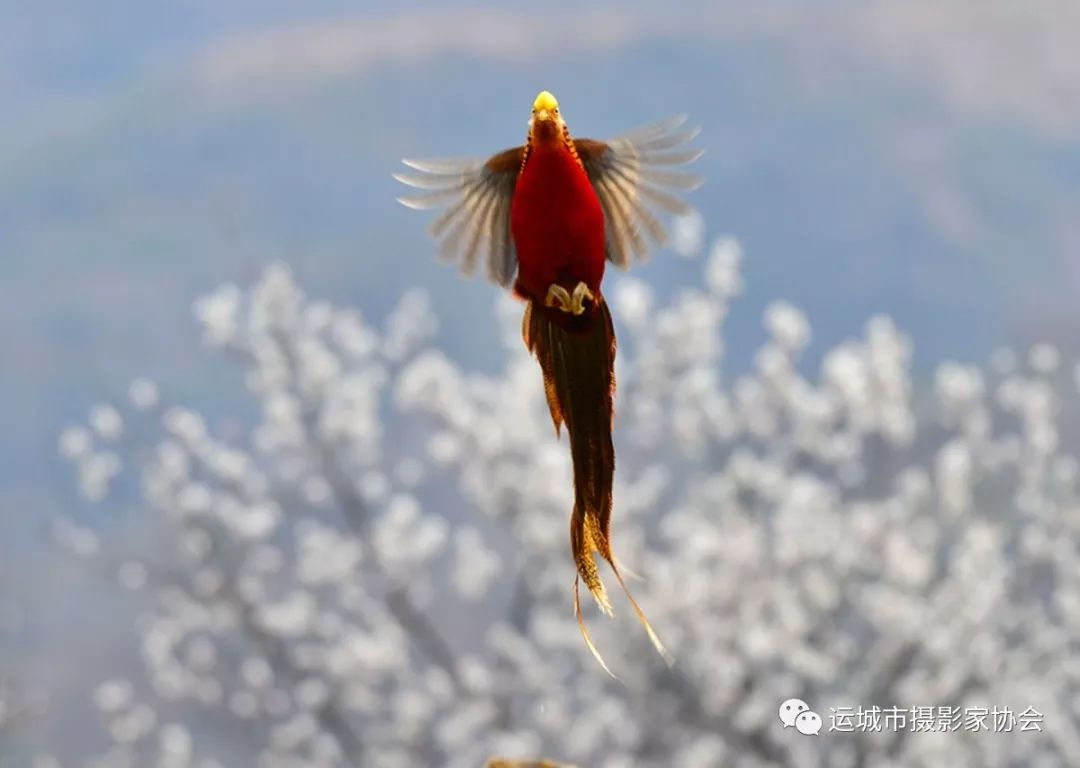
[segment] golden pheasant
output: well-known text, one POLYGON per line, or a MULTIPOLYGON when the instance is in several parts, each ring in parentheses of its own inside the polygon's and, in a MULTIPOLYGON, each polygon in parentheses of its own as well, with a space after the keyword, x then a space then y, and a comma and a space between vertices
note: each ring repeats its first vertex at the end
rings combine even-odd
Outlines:
POLYGON ((394 174, 398 180, 425 192, 398 200, 410 208, 446 207, 431 227, 445 259, 459 258, 463 274, 471 276, 483 256, 488 278, 512 290, 526 302, 522 338, 542 369, 546 396, 557 436, 564 422, 569 434, 574 476, 574 503, 570 524, 571 547, 577 571, 573 589, 575 614, 587 646, 605 670, 611 673, 589 636, 581 611, 577 584, 583 580, 605 614, 613 613, 593 554, 597 553, 609 563, 654 646, 670 664, 670 657, 625 584, 610 544, 614 455, 612 432, 616 341, 611 316, 601 290, 606 260, 624 269, 648 256, 648 239, 663 245, 667 233, 648 205, 656 205, 670 213, 687 213, 693 209, 671 192, 697 188, 699 177, 673 168, 695 161, 702 152, 686 146, 698 132, 683 128, 685 117, 671 118, 608 141, 572 138, 553 94, 543 90, 534 100, 526 143, 479 161, 443 160, 403 162, 421 175, 394 174))

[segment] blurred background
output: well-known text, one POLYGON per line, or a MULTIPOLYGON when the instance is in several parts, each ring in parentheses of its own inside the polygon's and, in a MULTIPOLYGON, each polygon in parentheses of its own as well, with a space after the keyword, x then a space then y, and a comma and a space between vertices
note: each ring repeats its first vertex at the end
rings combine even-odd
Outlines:
MULTIPOLYGON (((747 476, 738 445, 760 458, 784 454, 774 491, 803 470, 836 496, 823 503, 843 540, 867 505, 884 504, 936 576, 913 580, 904 627, 931 604, 958 546, 990 511, 1005 579, 992 630, 975 618, 956 638, 986 636, 988 680, 1036 646, 1044 663, 992 703, 1016 706, 1042 672, 1075 667, 1064 576, 1023 560, 1058 538, 1051 558, 1064 573, 1073 566, 1069 440, 1080 279, 1080 6, 1066 0, 756 2, 468 4, 168 0, 87 4, 59 0, 35 6, 0 1, 0 343, 6 363, 0 390, 0 765, 79 764, 104 753, 113 764, 158 764, 166 753, 226 765, 278 764, 477 765, 448 723, 465 697, 400 716, 420 724, 398 744, 363 738, 380 718, 370 701, 344 708, 360 746, 319 717, 311 727, 328 745, 304 754, 275 729, 324 698, 279 681, 289 705, 250 715, 241 685, 191 701, 159 690, 144 638, 177 604, 161 598, 149 564, 162 562, 164 583, 199 575, 209 554, 175 554, 190 524, 154 485, 163 439, 201 456, 187 417, 198 412, 212 435, 252 458, 275 510, 260 548, 286 553, 274 572, 286 599, 300 507, 358 483, 372 519, 397 520, 405 550, 417 546, 402 497, 450 525, 431 529, 433 551, 456 546, 458 525, 478 515, 503 574, 492 598, 465 610, 465 625, 492 622, 510 608, 520 546, 547 553, 548 584, 520 587, 558 616, 559 662, 548 670, 569 723, 594 704, 640 725, 660 716, 642 703, 660 682, 700 718, 652 753, 649 733, 605 731, 560 746, 560 724, 520 703, 472 717, 476 749, 594 765, 845 764, 937 764, 917 735, 867 747, 795 741, 725 699, 685 698, 685 680, 665 678, 645 646, 630 643, 619 672, 645 668, 626 688, 609 687, 582 649, 569 604, 571 567, 564 539, 570 486, 549 491, 555 537, 494 526, 508 502, 481 499, 463 463, 419 473, 430 441, 469 432, 430 404, 408 399, 409 385, 435 362, 461 374, 459 398, 477 404, 504 390, 524 413, 544 406, 516 340, 514 310, 497 303, 493 287, 435 263, 424 217, 395 204, 401 156, 482 156, 523 141, 532 100, 541 88, 555 92, 574 135, 602 138, 680 112, 701 128, 703 187, 691 196, 702 217, 682 222, 680 244, 613 284, 628 311, 667 306, 677 340, 715 322, 696 362, 655 357, 647 319, 628 327, 621 483, 655 465, 664 439, 685 449, 663 454, 664 472, 680 489, 616 530, 651 579, 640 587, 660 632, 702 663, 738 655, 739 638, 709 633, 738 603, 682 609, 664 594, 667 562, 691 562, 665 541, 661 523, 677 508, 700 510, 694 531, 728 535, 712 512, 721 497, 780 538, 784 492, 747 500, 736 487, 702 500, 691 489, 747 476), (256 439, 284 386, 299 410, 327 381, 355 387, 338 432, 291 448, 291 465, 256 439), (355 345, 376 344, 379 363, 355 350, 327 373, 319 356, 286 371, 266 346, 324 333, 340 310, 355 345), (675 383, 697 383, 697 421, 715 426, 704 453, 673 417, 675 383), (821 409, 837 416, 822 433, 860 437, 846 453, 800 442, 821 409), (1043 602, 1054 630, 1030 640, 1012 607, 1043 602), (321 454, 344 450, 338 479, 293 456, 321 454), (121 728, 106 716, 134 704, 141 690, 150 710, 121 728), (936 412, 935 400, 963 400, 962 417, 936 412), (921 481, 929 488, 926 508, 903 501, 921 481), (266 308, 283 306, 281 331, 267 331, 266 308), (772 432, 748 416, 758 406, 777 418, 772 432), (769 366, 770 349, 791 357, 782 376, 769 366), (210 726, 221 706, 246 724, 210 726), (130 421, 106 402, 136 408, 144 421, 130 421), (1013 383, 997 400, 992 375, 1013 383), (988 448, 1000 428, 1012 448, 988 448), (355 399, 376 399, 361 419, 355 399), (685 297, 708 286, 700 306, 685 297)), ((932 667, 912 662, 908 689, 868 684, 878 701, 826 680, 749 651, 738 690, 776 703, 796 695, 843 704, 947 705, 986 688, 962 685, 939 700, 918 700, 932 667)), ((994 734, 994 749, 956 738, 952 764, 1075 764, 1080 747, 1076 705, 1061 703, 1054 739, 994 734)), ((842 629, 785 628, 779 608, 752 619, 763 633, 796 632, 810 653, 846 655, 897 635, 853 600, 842 629)), ((186 669, 243 657, 235 617, 179 656, 186 669)), ((379 685, 368 694, 384 702, 442 653, 420 642, 379 685)), ((447 651, 496 670, 490 636, 456 626, 447 651)), ((503 472, 521 437, 505 424, 504 444, 476 454, 472 473, 503 472)), ((442 599, 437 575, 456 567, 432 553, 436 585, 385 621, 417 634, 406 614, 442 599)), ((372 599, 394 605, 393 537, 386 533, 372 599)), ((869 553, 869 571, 833 563, 819 578, 834 583, 854 568, 870 590, 893 582, 869 553)), ((337 497, 336 541, 368 541, 367 523, 350 530, 348 504, 337 497)), ((560 473, 565 451, 541 422, 530 435, 560 473)), ((801 555, 770 566, 761 595, 784 587, 801 555)), ((258 657, 286 664, 297 640, 286 631, 258 657)), ((224 563, 240 563, 255 550, 228 539, 224 563)), ((545 649, 527 608, 515 628, 545 649)), ((509 665, 489 685, 526 689, 509 665)), ((218 495, 233 469, 197 481, 218 495)), ((494 701, 490 688, 463 683, 473 701, 494 701)), ((226 600, 204 580, 203 603, 226 600)), ((677 724, 691 717, 674 705, 663 710, 677 724)))

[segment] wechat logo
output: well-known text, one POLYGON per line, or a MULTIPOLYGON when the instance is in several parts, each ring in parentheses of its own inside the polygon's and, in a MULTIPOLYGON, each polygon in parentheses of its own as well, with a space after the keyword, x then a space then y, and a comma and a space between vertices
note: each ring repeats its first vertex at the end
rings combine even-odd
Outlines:
POLYGON ((818 735, 822 726, 822 718, 816 713, 811 711, 807 703, 800 699, 788 699, 779 706, 778 717, 785 728, 794 726, 802 735, 818 735))

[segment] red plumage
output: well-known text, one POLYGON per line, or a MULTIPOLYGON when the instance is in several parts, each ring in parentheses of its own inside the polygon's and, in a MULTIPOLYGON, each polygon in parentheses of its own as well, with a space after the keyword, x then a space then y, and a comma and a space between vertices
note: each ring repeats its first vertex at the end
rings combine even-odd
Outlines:
POLYGON ((510 225, 517 252, 519 268, 516 289, 523 296, 544 303, 550 286, 556 283, 571 292, 578 282, 584 282, 594 294, 599 294, 605 263, 605 239, 603 213, 597 196, 579 158, 560 135, 540 139, 535 135, 518 177, 511 204, 510 225))
POLYGON ((523 341, 541 365, 548 404, 557 435, 565 423, 570 442, 574 479, 574 504, 570 522, 570 543, 578 575, 574 584, 575 612, 586 644, 603 667, 610 672, 587 633, 578 598, 578 581, 583 580, 604 613, 612 612, 594 555, 599 554, 610 565, 653 644, 670 664, 670 658, 625 584, 610 545, 610 527, 615 459, 612 435, 616 343, 611 315, 600 289, 607 260, 625 268, 648 253, 644 234, 661 243, 665 230, 644 202, 682 214, 692 209, 666 190, 694 188, 697 178, 669 168, 695 160, 701 153, 681 148, 697 131, 677 131, 685 118, 677 118, 650 126, 610 142, 572 139, 553 96, 545 90, 535 99, 528 143, 499 153, 480 163, 445 161, 404 161, 424 176, 397 175, 398 179, 428 193, 400 200, 411 207, 448 206, 431 227, 447 256, 460 251, 463 272, 473 273, 484 245, 488 250, 488 277, 513 289, 525 302, 523 341))

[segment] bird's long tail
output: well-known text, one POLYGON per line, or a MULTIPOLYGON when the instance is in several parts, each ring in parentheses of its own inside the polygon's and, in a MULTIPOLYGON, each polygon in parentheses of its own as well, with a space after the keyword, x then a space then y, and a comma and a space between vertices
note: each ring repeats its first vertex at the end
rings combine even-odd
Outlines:
POLYGON ((575 611, 582 634, 590 650, 605 670, 611 673, 592 641, 583 620, 578 593, 578 580, 583 580, 602 611, 611 616, 612 608, 592 553, 597 552, 608 562, 654 646, 670 665, 671 658, 627 587, 611 548, 609 528, 612 508, 612 492, 615 457, 612 436, 616 341, 609 308, 602 297, 597 297, 594 305, 578 316, 532 301, 527 303, 523 324, 523 336, 526 346, 537 358, 542 369, 547 400, 557 435, 564 422, 569 433, 574 475, 575 498, 570 527, 571 547, 577 570, 574 587, 575 611))

